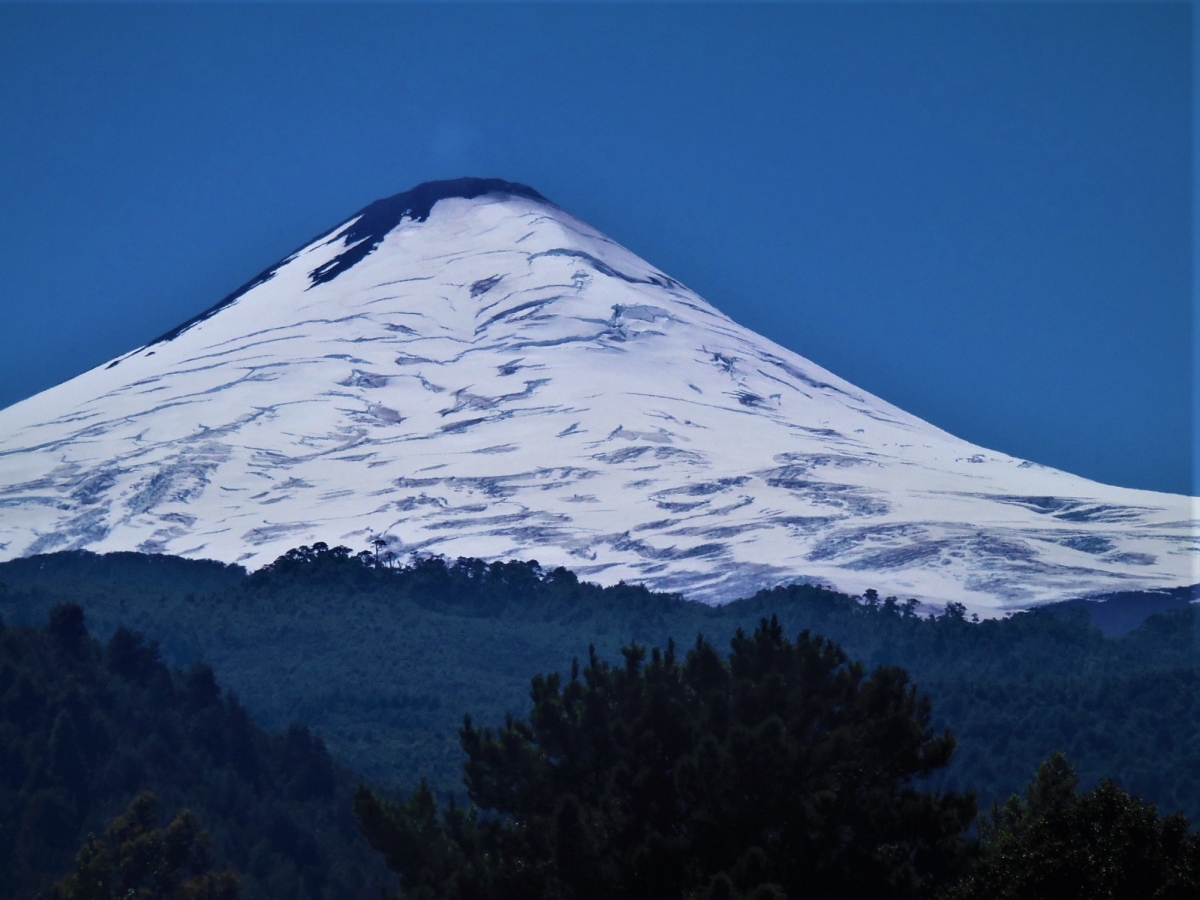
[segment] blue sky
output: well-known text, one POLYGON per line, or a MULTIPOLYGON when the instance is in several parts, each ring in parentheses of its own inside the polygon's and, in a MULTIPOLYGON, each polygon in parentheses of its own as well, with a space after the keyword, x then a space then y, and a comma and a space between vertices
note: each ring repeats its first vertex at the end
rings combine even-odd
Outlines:
POLYGON ((0 5, 0 406, 17 401, 136 346, 205 308, 280 257, 370 201, 426 180, 470 174, 525 182, 696 290, 734 318, 863 387, 970 441, 1110 483, 1194 494, 1192 12, 1187 4, 483 5, 0 5))

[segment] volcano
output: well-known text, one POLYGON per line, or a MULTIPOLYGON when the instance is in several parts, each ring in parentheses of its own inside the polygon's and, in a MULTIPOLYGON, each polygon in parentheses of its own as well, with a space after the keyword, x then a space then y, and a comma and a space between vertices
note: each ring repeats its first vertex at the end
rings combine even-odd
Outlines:
POLYGON ((373 204, 269 269, 244 288, 145 346, 0 412, 0 559, 68 549, 165 553, 260 566, 292 547, 321 541, 363 548, 379 538, 388 553, 533 559, 602 583, 634 582, 719 603, 776 584, 809 581, 856 593, 870 588, 936 605, 955 600, 986 615, 1104 591, 1160 588, 1200 582, 1200 527, 1194 498, 1108 486, 969 444, 917 418, 739 325, 672 278, 524 186, 496 180, 433 182, 373 204))

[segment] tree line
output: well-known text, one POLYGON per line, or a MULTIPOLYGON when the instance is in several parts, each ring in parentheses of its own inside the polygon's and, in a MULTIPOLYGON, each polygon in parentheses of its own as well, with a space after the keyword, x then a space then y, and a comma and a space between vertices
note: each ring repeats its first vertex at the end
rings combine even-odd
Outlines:
POLYGON ((691 898, 849 895, 889 897, 1196 896, 1196 842, 1183 816, 1196 800, 1196 621, 1190 606, 1149 619, 1125 638, 1106 638, 1076 609, 1044 611, 974 624, 955 606, 933 617, 895 598, 852 598, 808 585, 779 589, 715 610, 631 586, 603 589, 535 564, 425 559, 404 566, 322 545, 296 550, 255 575, 208 563, 190 584, 188 560, 57 556, 0 568, 0 613, 13 622, 46 610, 38 627, 0 626, 0 896, 215 898, 376 896, 390 866, 405 897, 638 897, 645 892, 691 898), (256 656, 293 662, 287 685, 270 668, 241 668, 242 683, 303 692, 317 681, 336 684, 344 705, 416 732, 447 719, 455 753, 419 756, 379 741, 372 752, 412 777, 360 785, 324 727, 255 724, 262 714, 219 685, 212 667, 176 658, 120 621, 144 626, 232 632, 245 623, 256 656), (420 642, 436 665, 417 672, 428 701, 389 705, 368 699, 412 672, 375 669, 377 641, 407 665, 406 647, 420 642), (520 698, 481 703, 480 668, 524 683, 520 698), (326 646, 346 639, 348 650, 314 656, 287 628, 325 629, 326 646), (678 653, 669 635, 710 634, 678 653), (592 639, 547 652, 529 636, 548 642, 592 639), (353 649, 363 669, 341 669, 353 649))
MULTIPOLYGON (((585 667, 533 676, 530 715, 479 727, 467 716, 460 730, 468 805, 438 801, 424 782, 407 798, 393 799, 359 783, 352 807, 364 840, 356 846, 321 807, 349 805, 349 787, 312 736, 272 774, 272 736, 243 728, 241 745, 212 729, 237 701, 217 689, 210 670, 168 673, 138 635, 123 631, 102 648, 87 634, 80 608, 62 605, 39 633, 3 629, 6 760, 21 763, 24 779, 6 778, 6 817, 25 812, 5 866, 25 877, 6 894, 21 897, 56 874, 46 893, 53 900, 236 900, 241 896, 355 896, 365 894, 374 871, 361 849, 368 842, 397 877, 398 897, 414 900, 516 900, 533 896, 566 900, 785 900, 789 897, 960 900, 1072 900, 1194 897, 1200 895, 1200 840, 1182 815, 1164 817, 1108 779, 1084 794, 1066 757, 1055 752, 1042 765, 1024 795, 993 806, 974 834, 975 796, 931 787, 928 779, 954 755, 954 736, 934 728, 931 705, 899 667, 865 668, 830 640, 804 632, 790 641, 776 618, 736 633, 724 658, 701 636, 687 653, 630 645, 615 665, 590 654, 585 667), (132 759, 140 728, 124 720, 138 712, 104 693, 106 674, 145 687, 137 700, 178 709, 198 741, 176 732, 174 767, 160 760, 123 782, 133 801, 101 833, 88 833, 69 868, 61 861, 65 839, 113 800, 105 758, 132 759), (48 741, 41 740, 46 718, 28 699, 29 673, 48 661, 38 685, 46 697, 85 698, 107 713, 75 727, 69 701, 58 708, 48 741), (231 789, 229 765, 258 781, 259 792, 235 807, 208 791, 215 777, 231 789), (290 818, 297 850, 245 854, 290 818), (57 794, 62 807, 49 820, 24 788, 31 783, 57 794), (189 804, 164 820, 150 782, 189 804), (27 717, 25 746, 13 745, 12 710, 27 717)), ((163 724, 161 710, 151 717, 160 736, 182 722, 163 724)))
POLYGON ((975 790, 985 806, 1018 790, 1054 748, 1068 753, 1086 790, 1106 776, 1165 810, 1200 818, 1200 692, 1197 677, 1199 619, 1192 605, 1152 617, 1124 637, 1105 637, 1082 608, 1044 609, 973 624, 955 605, 933 617, 914 603, 872 593, 860 599, 806 584, 781 587, 715 609, 629 584, 602 588, 561 569, 545 570, 531 562, 488 563, 478 560, 417 559, 400 566, 376 565, 374 553, 319 545, 296 549, 252 576, 234 566, 136 554, 63 553, 0 564, 0 613, 8 622, 38 625, 56 603, 76 602, 86 609, 91 629, 105 639, 124 625, 154 637, 165 661, 184 670, 199 658, 215 667, 258 723, 278 731, 297 721, 319 731, 337 760, 374 781, 409 791, 424 776, 435 793, 460 792, 462 752, 456 735, 462 713, 490 722, 526 707, 530 672, 565 672, 594 645, 601 659, 616 660, 630 643, 664 647, 669 638, 705 634, 722 655, 738 627, 749 631, 774 614, 790 636, 805 630, 830 638, 867 666, 903 667, 932 700, 935 727, 952 729, 959 745, 950 765, 932 777, 944 790, 975 790))
MULTIPOLYGON (((382 871, 360 839, 347 801, 355 779, 332 760, 321 739, 300 724, 272 734, 257 726, 234 694, 219 687, 212 669, 200 663, 180 672, 164 665, 154 644, 128 629, 117 629, 103 645, 88 633, 82 608, 69 604, 55 607, 40 630, 0 626, 0 897, 31 897, 48 889, 53 879, 68 869, 77 851, 86 859, 80 879, 122 855, 118 849, 126 844, 148 854, 157 809, 191 812, 166 832, 175 847, 177 877, 160 872, 168 882, 199 888, 190 872, 193 837, 204 831, 204 852, 235 870, 243 898, 374 898, 382 871), (117 842, 105 844, 104 823, 124 811, 130 818, 116 828, 117 842), (125 810, 132 799, 148 792, 156 797, 125 810)), ((63 897, 108 896, 83 892, 78 884, 59 893, 63 897)))

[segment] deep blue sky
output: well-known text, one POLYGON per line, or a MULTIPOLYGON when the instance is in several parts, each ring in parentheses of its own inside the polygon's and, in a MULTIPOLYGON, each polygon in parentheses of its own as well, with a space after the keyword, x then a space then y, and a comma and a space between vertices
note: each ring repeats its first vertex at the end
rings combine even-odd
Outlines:
POLYGON ((1193 494, 1192 13, 1187 5, 569 5, 0 6, 0 406, 19 400, 146 341, 209 305, 275 260, 365 204, 421 181, 467 174, 523 181, 684 282, 742 323, 943 428, 983 445, 1111 483, 1193 494))

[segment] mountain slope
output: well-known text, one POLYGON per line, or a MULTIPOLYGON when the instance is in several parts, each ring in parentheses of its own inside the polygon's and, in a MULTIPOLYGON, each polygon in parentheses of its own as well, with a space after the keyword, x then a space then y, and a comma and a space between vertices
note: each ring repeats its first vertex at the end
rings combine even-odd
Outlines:
POLYGON ((784 581, 811 579, 856 592, 875 585, 935 604, 955 599, 986 613, 1102 590, 1166 587, 1200 581, 1200 542, 1193 499, 1106 486, 970 445, 880 400, 732 321, 682 285, 521 185, 466 179, 425 185, 375 204, 300 250, 212 309, 137 351, 0 412, 0 558, 71 548, 156 551, 261 565, 290 547, 320 540, 360 545, 384 535, 392 551, 536 559, 608 584, 623 578, 713 602, 784 581))

